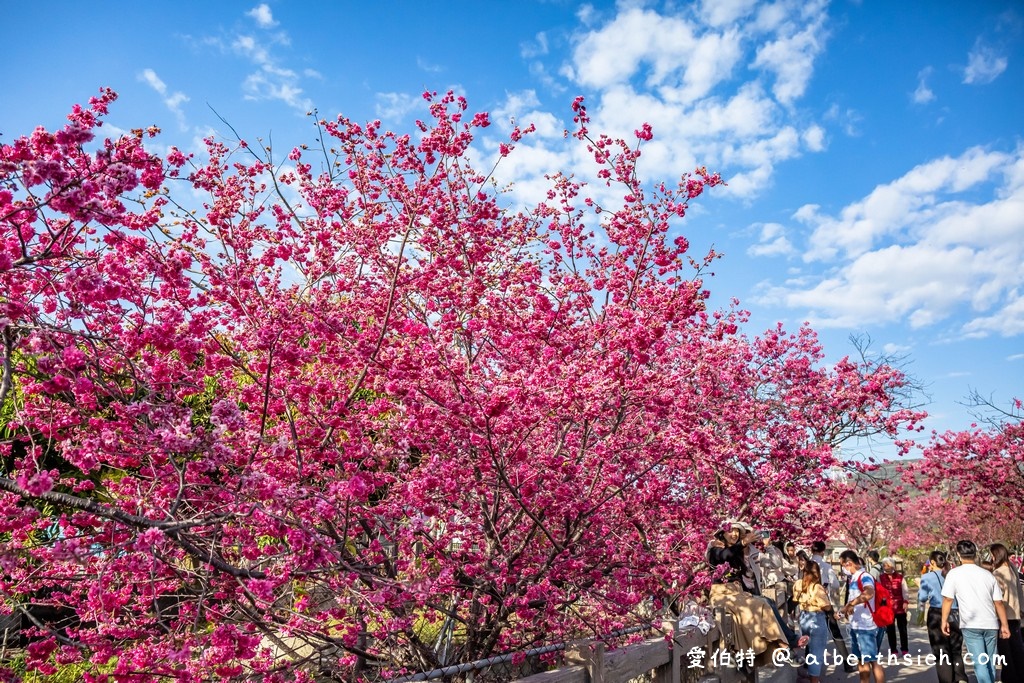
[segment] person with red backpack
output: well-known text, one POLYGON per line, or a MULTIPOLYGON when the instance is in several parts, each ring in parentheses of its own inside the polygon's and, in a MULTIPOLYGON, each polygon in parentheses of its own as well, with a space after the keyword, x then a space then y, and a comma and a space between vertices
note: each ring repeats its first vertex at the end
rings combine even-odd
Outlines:
MULTIPOLYGON (((848 578, 848 601, 841 611, 849 618, 852 647, 852 652, 858 660, 858 671, 861 683, 869 683, 873 673, 875 683, 885 683, 884 670, 879 662, 879 651, 884 631, 876 622, 876 614, 884 609, 880 594, 882 590, 864 569, 858 555, 852 550, 846 550, 840 556, 840 564, 843 572, 848 578)), ((891 605, 888 613, 892 614, 891 605)))
POLYGON ((896 570, 896 564, 894 558, 888 557, 881 560, 881 572, 877 583, 884 587, 892 597, 892 606, 894 614, 894 622, 886 627, 890 653, 909 654, 909 647, 907 627, 907 614, 910 596, 908 587, 904 575, 896 570), (898 631, 900 647, 897 651, 897 629, 898 631))

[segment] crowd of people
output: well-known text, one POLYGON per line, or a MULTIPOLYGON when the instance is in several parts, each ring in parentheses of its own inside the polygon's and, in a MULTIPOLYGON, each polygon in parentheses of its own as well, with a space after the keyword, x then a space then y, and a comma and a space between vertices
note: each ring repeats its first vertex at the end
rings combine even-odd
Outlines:
POLYGON ((978 683, 996 683, 996 662, 1001 664, 1000 680, 1004 683, 1024 683, 1024 643, 1021 632, 1021 608, 1024 603, 1024 583, 1019 562, 1002 543, 990 545, 985 561, 974 542, 958 541, 955 554, 934 551, 922 571, 916 597, 895 559, 869 550, 863 559, 852 549, 839 554, 838 570, 825 558, 826 544, 817 540, 802 550, 793 542, 753 528, 744 522, 729 520, 714 534, 707 549, 707 561, 716 574, 708 595, 711 606, 723 608, 734 617, 736 647, 758 654, 789 647, 793 660, 804 665, 809 683, 819 683, 825 661, 841 663, 847 673, 858 671, 861 683, 886 683, 881 650, 887 638, 890 656, 911 655, 907 620, 916 599, 920 626, 926 626, 939 683, 969 683, 962 649, 966 646, 978 683), (884 596, 892 612, 883 628, 876 624, 877 596, 884 596), (849 641, 840 627, 840 621, 848 623, 849 641), (834 655, 824 656, 831 640, 834 655))

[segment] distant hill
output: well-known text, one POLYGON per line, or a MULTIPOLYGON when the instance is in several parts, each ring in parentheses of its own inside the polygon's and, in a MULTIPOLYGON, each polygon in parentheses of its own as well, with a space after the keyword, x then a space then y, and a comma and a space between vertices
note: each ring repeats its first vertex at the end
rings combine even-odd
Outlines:
MULTIPOLYGON (((920 462, 922 458, 909 458, 904 460, 886 462, 877 464, 875 469, 869 472, 854 472, 851 481, 862 481, 866 483, 874 481, 895 481, 902 478, 898 468, 920 462)), ((924 490, 919 486, 919 480, 902 481, 907 496, 912 498, 922 494, 924 490)), ((847 473, 851 470, 842 470, 847 473)))

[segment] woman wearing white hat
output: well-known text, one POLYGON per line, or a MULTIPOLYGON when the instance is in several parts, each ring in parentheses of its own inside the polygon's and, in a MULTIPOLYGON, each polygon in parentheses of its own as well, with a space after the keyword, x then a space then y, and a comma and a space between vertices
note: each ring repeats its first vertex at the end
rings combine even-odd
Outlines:
POLYGON ((773 602, 753 593, 759 588, 756 574, 748 564, 748 550, 761 538, 747 524, 730 520, 717 532, 708 547, 707 558, 712 568, 720 568, 710 591, 710 603, 714 606, 721 606, 731 613, 737 626, 737 645, 741 650, 752 649, 756 655, 765 652, 773 643, 786 644, 791 648, 803 647, 808 640, 806 636, 800 637, 783 621, 773 602))

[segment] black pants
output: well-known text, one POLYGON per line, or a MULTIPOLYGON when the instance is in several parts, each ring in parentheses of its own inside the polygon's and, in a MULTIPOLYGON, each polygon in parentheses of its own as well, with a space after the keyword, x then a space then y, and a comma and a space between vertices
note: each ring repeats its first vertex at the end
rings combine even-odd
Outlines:
POLYGON ((928 608, 927 619, 927 628, 930 646, 936 659, 936 667, 939 683, 969 683, 962 657, 963 645, 963 636, 958 626, 950 624, 950 635, 946 636, 942 632, 941 608, 928 608))
POLYGON ((905 652, 909 651, 909 645, 907 627, 907 613, 897 613, 895 616, 895 622, 886 627, 890 652, 905 652), (898 627, 899 639, 901 646, 897 651, 897 629, 898 627))
POLYGON ((997 650, 999 655, 1005 657, 1005 663, 1002 667, 1000 680, 1004 683, 1024 683, 1024 642, 1021 631, 1021 620, 1008 620, 1010 632, 1010 639, 997 639, 997 650))

